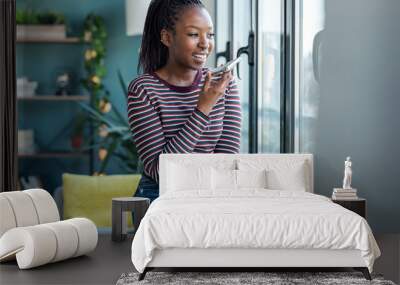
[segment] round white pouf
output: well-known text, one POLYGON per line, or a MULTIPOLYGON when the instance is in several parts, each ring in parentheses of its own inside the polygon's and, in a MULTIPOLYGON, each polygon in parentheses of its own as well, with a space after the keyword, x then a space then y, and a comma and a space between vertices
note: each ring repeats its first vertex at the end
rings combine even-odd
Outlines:
POLYGON ((26 269, 39 266, 47 263, 60 261, 65 259, 82 255, 88 253, 96 248, 98 237, 97 229, 94 223, 88 219, 84 218, 75 218, 69 220, 26 227, 15 228, 7 231, 0 239, 0 260, 7 260, 16 255, 17 262, 20 269, 26 269))

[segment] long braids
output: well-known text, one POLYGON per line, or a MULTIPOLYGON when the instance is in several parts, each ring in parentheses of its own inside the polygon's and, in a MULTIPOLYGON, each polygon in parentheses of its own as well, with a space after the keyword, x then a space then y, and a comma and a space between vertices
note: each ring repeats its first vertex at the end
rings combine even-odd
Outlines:
POLYGON ((161 43, 161 38, 160 33, 163 28, 171 31, 175 31, 175 24, 179 17, 181 12, 186 8, 196 6, 204 8, 204 6, 201 0, 152 0, 149 6, 145 22, 137 71, 139 74, 141 69, 146 73, 153 72, 166 64, 168 57, 168 49, 165 45, 161 43))

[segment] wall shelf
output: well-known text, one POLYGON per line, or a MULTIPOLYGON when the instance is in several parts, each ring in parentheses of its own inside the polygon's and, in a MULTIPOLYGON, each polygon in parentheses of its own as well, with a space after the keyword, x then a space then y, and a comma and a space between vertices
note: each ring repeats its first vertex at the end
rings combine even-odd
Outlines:
POLYGON ((67 44, 84 43, 86 42, 80 39, 82 38, 76 37, 66 37, 68 38, 60 39, 46 39, 40 38, 34 39, 36 38, 17 39, 16 43, 53 43, 58 44, 56 43, 67 44))
POLYGON ((56 95, 34 95, 36 96, 18 97, 16 98, 20 101, 88 101, 90 100, 90 96, 86 95, 64 95, 60 96, 56 95))
MULTIPOLYGON (((76 143, 71 136, 79 122, 81 109, 79 104, 91 104, 91 95, 77 89, 72 94, 64 95, 55 95, 56 91, 49 90, 55 84, 53 70, 61 70, 61 65, 65 65, 67 72, 75 72, 79 74, 85 59, 82 51, 88 43, 79 33, 69 36, 53 31, 38 28, 37 35, 24 27, 23 33, 16 33, 16 43, 19 48, 16 49, 18 59, 25 64, 17 65, 20 76, 30 77, 49 89, 48 91, 33 95, 27 92, 17 94, 17 100, 19 111, 19 127, 34 130, 34 135, 32 144, 37 147, 30 149, 24 149, 22 144, 18 154, 19 166, 19 175, 26 176, 35 176, 39 173, 45 189, 53 189, 62 184, 62 173, 68 172, 81 173, 93 173, 93 150, 74 148, 72 143, 76 143), (57 48, 58 58, 51 50, 57 48), (32 153, 22 152, 26 150, 35 151, 32 153), (39 65, 40 73, 36 74, 39 65), (68 108, 68 112, 64 112, 64 108, 68 108), (60 116, 54 115, 60 112, 60 116)), ((72 83, 78 85, 78 81, 72 83)))
POLYGON ((69 158, 80 157, 89 155, 89 153, 87 152, 80 152, 76 151, 66 152, 67 151, 61 152, 51 152, 35 153, 27 154, 29 153, 23 154, 24 153, 19 153, 18 156, 20 158, 69 158))

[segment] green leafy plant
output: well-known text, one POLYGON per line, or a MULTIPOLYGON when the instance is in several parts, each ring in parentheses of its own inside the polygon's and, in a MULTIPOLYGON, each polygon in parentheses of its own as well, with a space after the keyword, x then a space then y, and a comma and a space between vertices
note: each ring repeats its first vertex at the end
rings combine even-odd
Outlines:
MULTIPOLYGON (((96 131, 87 144, 86 148, 98 150, 98 156, 101 162, 97 173, 104 173, 105 170, 112 156, 117 157, 126 171, 130 173, 138 173, 141 167, 138 161, 138 155, 133 142, 127 118, 121 114, 112 104, 110 100, 110 93, 103 83, 103 79, 106 75, 106 70, 104 62, 106 54, 106 49, 107 31, 103 19, 99 16, 94 14, 90 14, 85 18, 83 40, 88 44, 84 54, 85 60, 84 66, 86 71, 86 77, 81 80, 84 87, 91 95, 91 104, 79 103, 85 113, 80 115, 88 119, 85 121, 96 131)), ((118 72, 119 79, 124 96, 127 89, 120 72, 118 72)))
MULTIPOLYGON (((89 147, 99 147, 103 152, 104 157, 103 158, 98 172, 103 174, 111 157, 114 156, 118 158, 121 164, 128 173, 138 173, 141 171, 142 167, 138 159, 138 154, 135 146, 132 140, 132 136, 127 117, 122 115, 116 108, 112 108, 110 114, 105 114, 88 104, 83 103, 79 103, 81 107, 85 110, 97 126, 99 131, 98 133, 99 137, 97 143, 89 147)), ((125 96, 124 97, 126 100, 126 95, 127 89, 122 76, 118 70, 118 76, 120 84, 125 96)))
POLYGON ((19 25, 60 25, 65 24, 65 16, 62 14, 57 12, 51 11, 42 12, 38 12, 31 10, 22 10, 18 9, 16 12, 16 24, 19 25))
POLYGON ((44 12, 46 13, 41 13, 38 15, 38 19, 40 24, 51 25, 60 25, 65 24, 65 18, 62 14, 54 12, 44 12))
POLYGON ((103 19, 99 16, 92 13, 86 17, 84 24, 84 29, 83 40, 88 43, 84 56, 85 59, 84 66, 87 76, 82 81, 82 83, 85 88, 92 95, 92 104, 98 108, 107 108, 106 104, 109 100, 109 94, 103 85, 102 81, 106 74, 106 69, 104 61, 106 54, 106 49, 105 47, 107 39, 107 33, 103 19))

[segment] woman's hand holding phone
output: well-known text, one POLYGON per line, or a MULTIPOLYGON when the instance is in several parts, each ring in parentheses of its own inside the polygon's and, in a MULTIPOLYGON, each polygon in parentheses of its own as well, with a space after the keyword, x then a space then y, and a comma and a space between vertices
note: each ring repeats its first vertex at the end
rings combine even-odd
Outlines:
POLYGON ((229 83, 233 76, 231 72, 229 71, 222 73, 221 77, 217 80, 212 80, 212 73, 209 71, 206 76, 205 83, 202 91, 199 97, 197 108, 206 115, 208 116, 214 106, 218 100, 224 93, 229 83))

